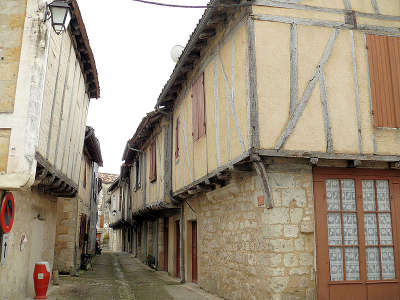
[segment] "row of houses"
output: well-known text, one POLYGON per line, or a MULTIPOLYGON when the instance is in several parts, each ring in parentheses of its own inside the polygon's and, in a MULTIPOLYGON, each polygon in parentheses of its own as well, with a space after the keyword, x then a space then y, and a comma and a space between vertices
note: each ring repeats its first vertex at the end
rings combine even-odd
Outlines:
POLYGON ((0 2, 0 184, 2 208, 8 204, 7 217, 3 216, 3 208, 0 218, 8 225, 0 229, 0 251, 1 255, 0 274, 0 299, 17 300, 34 296, 33 271, 35 263, 47 260, 51 271, 74 274, 94 251, 96 238, 97 198, 99 190, 98 167, 102 165, 100 146, 92 128, 85 125, 90 101, 100 97, 97 69, 83 20, 76 1, 8 0, 0 2), (62 19, 70 23, 60 24, 51 12, 51 5, 60 5, 69 16, 62 19), (5 201, 9 195, 13 195, 14 203, 5 201))
POLYGON ((169 79, 156 102, 155 110, 145 116, 124 149, 120 176, 110 187, 110 213, 114 250, 131 252, 140 259, 184 281, 194 282, 204 289, 229 299, 399 299, 400 242, 399 238, 400 190, 399 80, 400 68, 400 7, 398 1, 371 0, 293 1, 272 0, 236 1, 215 0, 211 2, 192 34, 169 79))

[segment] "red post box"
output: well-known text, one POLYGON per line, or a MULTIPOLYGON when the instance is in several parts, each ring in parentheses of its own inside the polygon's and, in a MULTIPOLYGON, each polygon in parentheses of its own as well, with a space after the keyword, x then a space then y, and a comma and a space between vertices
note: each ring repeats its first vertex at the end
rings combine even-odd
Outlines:
POLYGON ((33 277, 34 281, 34 286, 36 297, 35 295, 34 299, 49 299, 46 295, 50 278, 50 267, 48 262, 39 262, 35 264, 35 265, 33 277))

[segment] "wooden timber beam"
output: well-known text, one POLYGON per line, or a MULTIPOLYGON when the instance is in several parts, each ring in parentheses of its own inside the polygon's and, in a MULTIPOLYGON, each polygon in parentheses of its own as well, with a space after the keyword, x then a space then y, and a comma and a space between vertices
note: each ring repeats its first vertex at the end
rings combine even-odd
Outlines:
POLYGON ((265 204, 267 208, 272 208, 272 195, 271 190, 269 186, 268 181, 266 169, 264 164, 260 157, 256 154, 252 154, 253 165, 255 169, 262 184, 264 197, 265 201, 265 204))

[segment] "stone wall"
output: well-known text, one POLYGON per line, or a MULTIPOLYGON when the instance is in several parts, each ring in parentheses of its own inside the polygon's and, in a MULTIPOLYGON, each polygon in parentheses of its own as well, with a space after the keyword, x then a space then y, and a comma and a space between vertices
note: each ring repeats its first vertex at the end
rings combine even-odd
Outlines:
POLYGON ((259 205, 258 201, 263 194, 258 177, 254 174, 243 177, 235 177, 230 184, 189 201, 195 213, 185 204, 185 273, 187 281, 191 281, 191 256, 190 221, 197 220, 198 228, 198 283, 202 288, 229 299, 272 299, 276 300, 303 299, 314 299, 315 282, 314 265, 314 233, 312 171, 310 166, 281 164, 283 165, 271 165, 268 170, 268 179, 273 193, 273 208, 269 209, 259 205))
POLYGON ((74 259, 76 240, 77 221, 79 224, 80 218, 77 218, 77 199, 75 198, 70 199, 66 198, 62 198, 58 200, 57 213, 57 223, 56 240, 54 254, 55 255, 54 268, 60 272, 72 272, 71 268, 74 268, 75 264, 74 259))
POLYGON ((57 215, 57 205, 56 198, 44 195, 34 191, 24 192, 13 192, 15 199, 15 205, 16 209, 13 228, 9 234, 8 243, 8 248, 5 265, 0 265, 0 299, 5 300, 16 300, 25 299, 25 295, 30 296, 34 296, 33 281, 33 275, 34 263, 41 261, 49 261, 51 269, 53 265, 54 249, 57 215), (21 245, 25 235, 27 242, 21 245))
MULTIPOLYGON (((56 239, 54 251, 55 263, 54 269, 64 273, 71 273, 75 268, 79 269, 83 247, 83 245, 79 246, 80 226, 81 215, 85 214, 87 221, 90 215, 90 194, 92 167, 85 159, 82 159, 80 171, 80 182, 78 194, 75 198, 59 198, 57 209, 57 224, 56 239), (86 185, 83 185, 84 178, 86 175, 86 185)), ((89 225, 87 224, 87 230, 89 225)))
POLYGON ((1 42, 0 51, 0 112, 13 112, 17 82, 22 42, 22 37, 24 26, 26 7, 26 1, 16 0, 0 1, 0 38, 1 42))

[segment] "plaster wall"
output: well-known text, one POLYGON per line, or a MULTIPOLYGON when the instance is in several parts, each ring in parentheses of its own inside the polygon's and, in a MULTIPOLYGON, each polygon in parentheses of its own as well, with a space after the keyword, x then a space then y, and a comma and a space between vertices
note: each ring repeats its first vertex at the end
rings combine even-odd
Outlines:
POLYGON ((7 256, 5 265, 0 265, 0 298, 6 300, 16 300, 25 299, 25 296, 30 297, 34 296, 33 277, 34 264, 39 261, 49 261, 51 270, 53 268, 54 248, 56 232, 57 212, 57 205, 55 197, 47 196, 34 191, 24 192, 14 191, 15 205, 16 209, 13 227, 9 235, 7 256), (26 235, 27 241, 21 249, 21 242, 26 235))
POLYGON ((201 52, 201 59, 185 82, 182 90, 175 103, 173 123, 173 148, 174 154, 176 147, 176 125, 178 117, 180 121, 179 138, 179 155, 177 159, 173 154, 173 164, 172 168, 173 176, 172 184, 174 192, 215 170, 240 155, 248 149, 247 85, 246 50, 247 37, 245 20, 239 12, 235 17, 219 28, 217 35, 201 52), (192 103, 192 84, 204 71, 204 79, 206 134, 194 142, 192 135, 193 128, 192 103))
MULTIPOLYGON (((155 133, 153 135, 148 141, 155 141, 156 145, 156 174, 157 178, 154 182, 150 182, 151 158, 151 152, 150 145, 147 146, 145 150, 146 156, 146 162, 145 166, 147 170, 145 171, 146 176, 142 178, 142 182, 146 179, 146 207, 156 203, 164 200, 164 178, 165 174, 164 169, 164 160, 165 156, 164 139, 163 132, 161 128, 157 128, 155 133)), ((139 203, 141 202, 139 199, 139 203)))
MULTIPOLYGON (((314 216, 312 182, 312 169, 306 165, 286 164, 282 165, 271 165, 267 173, 273 196, 273 209, 268 209, 258 205, 257 197, 263 195, 258 177, 254 174, 243 177, 235 177, 229 185, 188 201, 196 213, 185 204, 185 276, 187 281, 192 281, 191 248, 191 222, 197 220, 198 244, 198 283, 200 287, 229 299, 314 299, 315 288, 314 259, 314 216)), ((171 272, 174 268, 173 251, 170 251, 171 272)))
MULTIPOLYGON (((390 128, 378 128, 374 126, 369 85, 369 75, 365 37, 365 32, 358 30, 340 29, 334 43, 326 64, 323 70, 326 88, 327 109, 334 153, 359 154, 398 155, 400 143, 398 130, 390 128), (352 54, 354 42, 354 59, 352 54), (359 118, 357 111, 359 105, 359 118)), ((279 19, 275 22, 257 20, 256 16, 255 25, 258 101, 261 148, 274 150, 290 119, 290 83, 291 61, 290 53, 291 45, 291 24, 285 23, 279 19)), ((319 79, 291 135, 281 149, 285 150, 327 152, 327 132, 325 128, 322 100, 323 88, 319 79)), ((295 101, 298 105, 303 94, 321 60, 322 55, 335 28, 305 25, 297 25, 297 62, 298 81, 298 96, 295 101)), ((253 13, 257 16, 266 15, 270 16, 304 18, 314 20, 338 22, 344 24, 344 13, 332 13, 301 9, 288 9, 254 6, 253 13)), ((398 20, 381 20, 373 16, 357 17, 357 25, 385 26, 389 28, 398 28, 400 24, 398 20)), ((378 1, 378 6, 389 15, 400 16, 400 9, 397 1, 378 1)), ((309 4, 315 6, 326 6, 343 9, 343 1, 302 1, 301 4, 309 4)), ((371 1, 351 0, 352 9, 371 13, 371 1)), ((375 34, 385 34, 376 30, 375 34)))
POLYGON ((152 134, 146 141, 142 148, 141 159, 142 163, 140 177, 141 175, 141 187, 134 189, 135 175, 134 176, 135 168, 131 167, 130 170, 130 191, 131 211, 134 213, 147 206, 150 206, 162 202, 168 202, 168 198, 164 198, 165 192, 165 180, 168 175, 165 169, 165 140, 167 137, 167 133, 169 129, 169 122, 163 118, 160 123, 156 125, 152 134), (156 148, 156 180, 152 182, 150 181, 151 159, 151 143, 155 140, 156 148))

